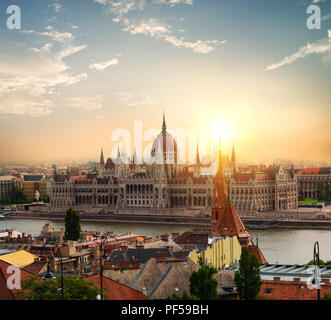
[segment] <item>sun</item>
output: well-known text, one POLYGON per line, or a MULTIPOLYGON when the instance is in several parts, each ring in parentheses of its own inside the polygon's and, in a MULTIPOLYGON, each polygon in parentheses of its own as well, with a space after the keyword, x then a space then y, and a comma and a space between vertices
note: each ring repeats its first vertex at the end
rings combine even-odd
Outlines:
POLYGON ((231 130, 230 126, 224 123, 216 122, 211 126, 211 136, 212 140, 217 141, 218 141, 220 137, 223 140, 227 140, 230 138, 231 134, 231 130))

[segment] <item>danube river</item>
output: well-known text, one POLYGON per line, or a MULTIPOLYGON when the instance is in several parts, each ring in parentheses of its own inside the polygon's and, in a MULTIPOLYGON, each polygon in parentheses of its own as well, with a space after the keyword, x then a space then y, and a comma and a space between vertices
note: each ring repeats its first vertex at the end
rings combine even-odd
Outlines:
MULTIPOLYGON (((320 258, 324 260, 331 260, 331 230, 305 229, 283 229, 275 228, 273 229, 260 231, 252 230, 248 230, 255 243, 258 236, 259 245, 269 263, 294 264, 303 264, 312 259, 313 253, 313 248, 315 241, 319 241, 320 251, 320 258)), ((196 226, 184 225, 150 224, 134 223, 90 222, 81 221, 82 230, 93 231, 112 231, 116 233, 124 233, 130 231, 139 235, 149 235, 154 237, 169 232, 182 232, 196 228, 196 226)), ((64 227, 64 223, 59 221, 27 219, 8 219, 4 220, 0 220, 0 230, 8 228, 34 235, 38 235, 45 223, 50 223, 51 226, 57 230, 64 227)))

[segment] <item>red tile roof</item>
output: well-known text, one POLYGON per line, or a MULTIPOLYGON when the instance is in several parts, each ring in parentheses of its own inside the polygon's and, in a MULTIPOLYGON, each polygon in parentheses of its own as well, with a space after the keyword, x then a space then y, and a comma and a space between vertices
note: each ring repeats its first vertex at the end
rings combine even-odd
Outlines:
POLYGON ((225 206, 224 210, 220 213, 220 217, 216 223, 215 227, 217 231, 220 236, 237 236, 239 240, 243 238, 245 238, 249 239, 250 237, 236 210, 232 204, 228 201, 225 205, 225 206))
POLYGON ((256 246, 252 240, 251 240, 249 245, 248 246, 248 247, 250 254, 254 254, 258 259, 261 265, 262 264, 266 264, 268 263, 262 252, 259 247, 256 246))
POLYGON ((208 239, 211 233, 206 230, 202 230, 200 231, 189 231, 185 232, 174 239, 175 242, 180 245, 191 244, 208 244, 208 239))
MULTIPOLYGON (((23 299, 23 297, 19 297, 14 294, 18 291, 15 289, 12 290, 7 287, 7 280, 11 275, 11 273, 8 274, 7 271, 8 267, 12 266, 8 263, 0 260, 0 300, 19 300, 23 299)), ((28 277, 32 275, 21 268, 21 281, 24 280, 28 279, 28 277)))
MULTIPOLYGON (((103 282, 104 294, 111 300, 146 300, 147 298, 144 294, 140 292, 125 285, 115 281, 107 277, 103 276, 103 282)), ((85 279, 90 280, 98 287, 100 287, 100 277, 99 275, 95 275, 87 278, 85 279)))
POLYGON ((308 168, 304 169, 300 169, 298 172, 298 174, 306 175, 307 174, 318 174, 321 168, 308 168))
POLYGON ((35 275, 39 274, 41 270, 45 267, 46 263, 45 261, 35 261, 35 262, 31 264, 26 266, 23 268, 21 269, 23 270, 34 275, 35 275))
MULTIPOLYGON (((273 280, 262 280, 262 283, 260 291, 260 296, 264 297, 268 299, 279 300, 317 300, 317 290, 308 290, 306 282, 286 281, 275 279, 273 280)), ((322 299, 325 293, 331 294, 331 283, 325 283, 325 285, 321 286, 321 291, 320 295, 322 299)))

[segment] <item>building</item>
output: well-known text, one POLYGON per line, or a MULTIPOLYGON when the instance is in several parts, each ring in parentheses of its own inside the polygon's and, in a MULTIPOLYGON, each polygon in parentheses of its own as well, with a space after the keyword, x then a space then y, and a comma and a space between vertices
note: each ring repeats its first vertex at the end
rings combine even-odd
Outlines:
MULTIPOLYGON (((136 151, 131 159, 123 152, 118 151, 116 160, 109 158, 105 161, 103 150, 101 148, 100 163, 97 172, 92 172, 88 174, 74 175, 69 172, 65 174, 57 174, 55 169, 51 190, 51 206, 60 210, 70 207, 98 207, 117 212, 129 212, 181 214, 188 212, 192 215, 203 214, 210 214, 212 194, 214 186, 213 173, 214 169, 211 162, 207 165, 201 164, 198 145, 196 152, 196 164, 192 165, 177 164, 177 141, 168 133, 164 116, 163 115, 162 131, 153 142, 151 150, 151 163, 138 164, 136 151), (207 168, 210 172, 205 174, 207 168)), ((240 171, 237 167, 235 150, 233 145, 231 158, 222 154, 223 171, 229 198, 238 212, 249 212, 293 209, 297 208, 298 197, 297 182, 294 170, 288 170, 280 166, 253 166, 240 171)))
POLYGON ((256 255, 260 263, 265 264, 267 262, 261 251, 254 243, 241 220, 228 195, 222 161, 221 140, 219 142, 219 163, 218 170, 214 182, 214 187, 212 201, 212 237, 231 237, 236 236, 242 248, 247 246, 250 252, 256 255))
POLYGON ((297 175, 296 173, 298 184, 298 192, 300 200, 303 200, 307 198, 314 199, 318 199, 318 193, 320 185, 327 186, 331 186, 331 167, 326 167, 322 168, 310 168, 302 169, 298 170, 297 175))
POLYGON ((0 176, 0 202, 5 202, 9 200, 14 190, 15 182, 15 177, 11 176, 0 176))
MULTIPOLYGON (((51 206, 56 208, 79 207, 104 207, 119 212, 136 211, 156 213, 174 210, 178 211, 193 210, 197 212, 201 210, 209 211, 213 186, 212 177, 200 175, 200 170, 203 166, 200 162, 194 166, 194 170, 190 170, 190 167, 177 163, 177 144, 174 138, 167 132, 165 119, 163 116, 162 131, 153 142, 151 152, 151 164, 138 164, 136 154, 130 159, 118 150, 117 159, 108 158, 105 163, 103 151, 101 149, 100 164, 96 173, 74 176, 68 173, 60 175, 55 172, 52 182, 51 206)), ((199 159, 198 148, 197 150, 197 159, 199 159)))
POLYGON ((190 260, 191 258, 197 265, 201 257, 206 264, 215 268, 218 270, 221 270, 239 261, 241 253, 241 247, 237 238, 238 237, 225 237, 227 238, 219 237, 214 237, 206 246, 195 249, 190 252, 189 256, 190 260))
POLYGON ((257 170, 253 169, 247 172, 243 171, 234 174, 228 182, 228 190, 229 198, 238 212, 266 211, 296 209, 298 205, 298 190, 296 177, 293 170, 288 170, 280 166, 269 166, 268 168, 257 170))
POLYGON ((23 179, 23 183, 22 185, 25 196, 27 200, 28 201, 32 201, 36 200, 36 194, 40 193, 39 194, 40 201, 41 200, 47 199, 48 195, 47 191, 49 190, 49 187, 47 187, 47 183, 46 178, 44 175, 24 175, 23 179))
POLYGON ((22 268, 33 263, 38 260, 39 260, 39 257, 24 250, 19 250, 21 251, 18 251, 6 254, 0 256, 0 260, 8 263, 17 267, 22 268))
MULTIPOLYGON (((148 298, 143 293, 130 287, 113 280, 106 276, 103 276, 102 280, 103 292, 108 298, 110 300, 145 300, 148 298)), ((100 283, 100 275, 96 275, 85 278, 88 281, 92 281, 96 287, 100 288, 101 284, 100 283)))
MULTIPOLYGON (((315 266, 311 265, 275 265, 268 264, 260 266, 260 272, 262 284, 260 292, 260 296, 267 299, 280 300, 317 300, 317 290, 315 289, 310 290, 307 286, 307 281, 312 275, 315 266)), ((325 293, 331 294, 331 267, 327 266, 320 266, 320 276, 323 283, 321 286, 321 291, 320 295, 322 299, 324 294, 325 293)))
MULTIPOLYGON (((13 289, 9 288, 7 284, 8 278, 12 275, 13 271, 9 272, 8 273, 8 268, 12 268, 12 264, 2 260, 0 260, 0 300, 21 300, 25 298, 16 294, 18 290, 14 288, 13 289)), ((23 269, 21 269, 21 271, 20 275, 21 281, 27 280, 32 274, 28 272, 23 269)))

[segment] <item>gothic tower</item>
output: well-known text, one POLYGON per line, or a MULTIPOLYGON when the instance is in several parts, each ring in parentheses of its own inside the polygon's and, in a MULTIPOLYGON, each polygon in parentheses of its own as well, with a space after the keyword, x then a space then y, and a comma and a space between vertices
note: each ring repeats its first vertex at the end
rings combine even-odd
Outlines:
POLYGON ((104 167, 105 164, 104 159, 103 150, 101 147, 100 165, 102 167, 104 167))

